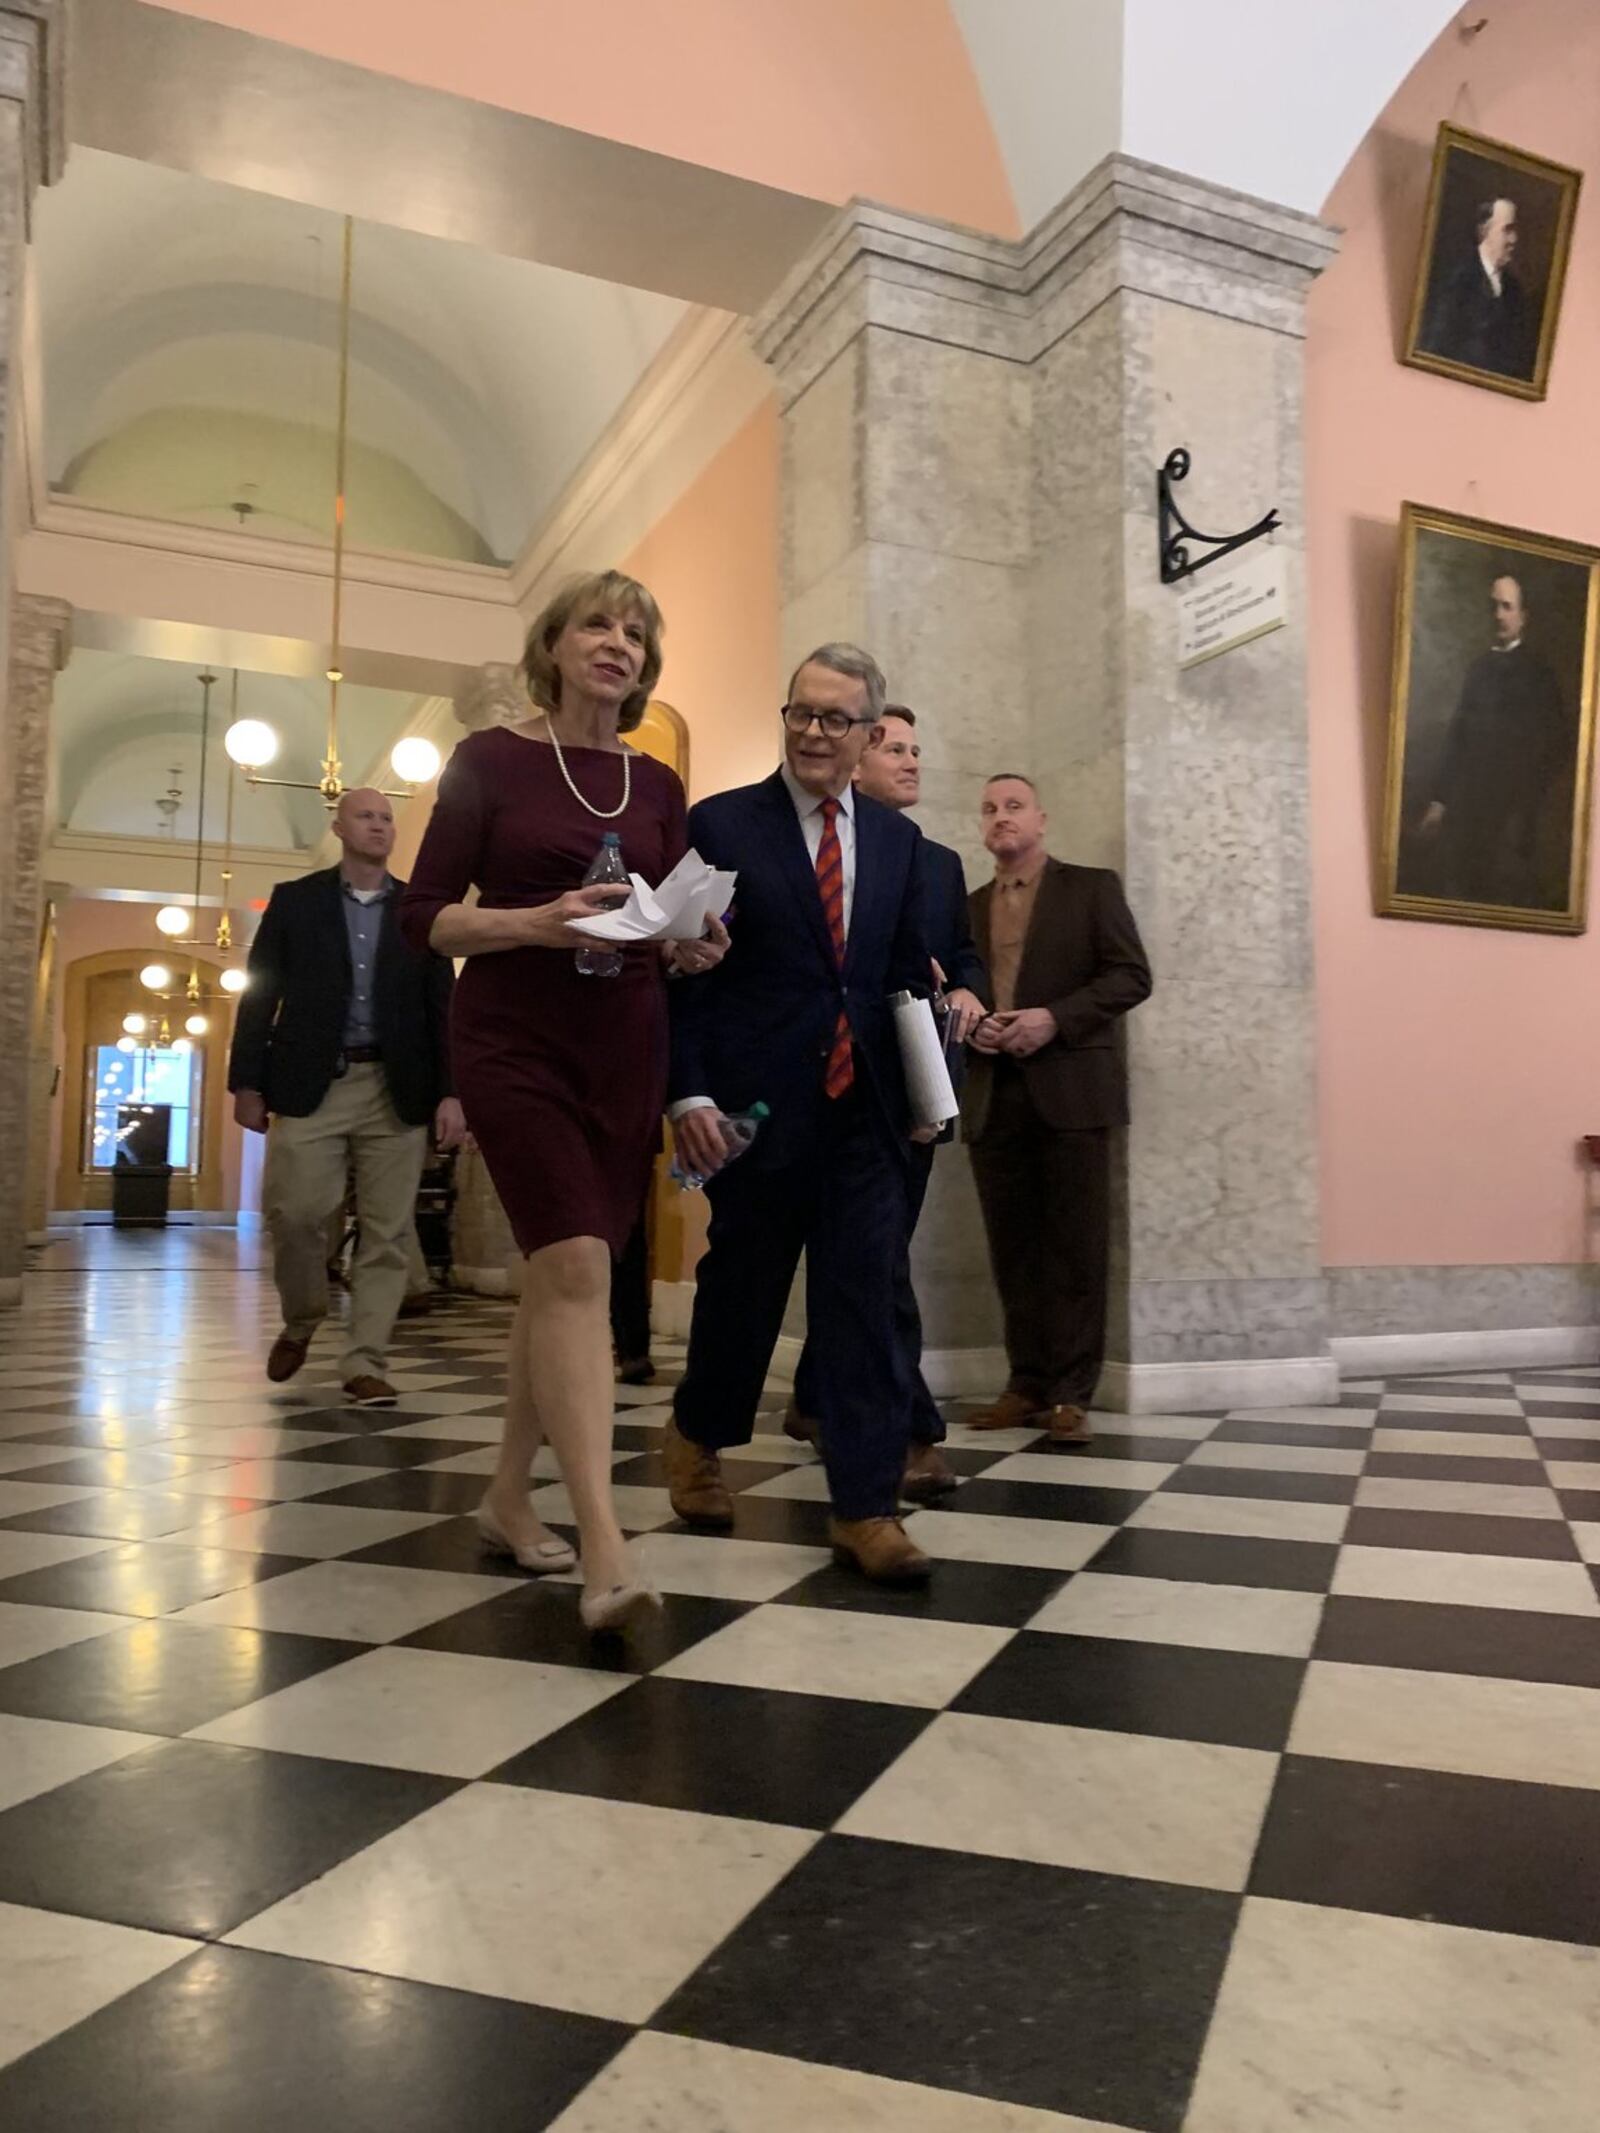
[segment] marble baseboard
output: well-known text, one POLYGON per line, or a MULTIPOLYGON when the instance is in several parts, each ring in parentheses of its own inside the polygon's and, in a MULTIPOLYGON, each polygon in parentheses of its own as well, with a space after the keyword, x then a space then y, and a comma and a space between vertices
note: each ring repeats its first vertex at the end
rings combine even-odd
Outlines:
POLYGON ((1494 1264, 1331 1268, 1326 1271, 1329 1332, 1340 1341, 1398 1335, 1476 1334, 1527 1329, 1600 1328, 1600 1268, 1580 1262, 1524 1265, 1494 1264))
POLYGON ((1138 1414, 1182 1413, 1260 1407, 1312 1407, 1335 1404, 1339 1396, 1339 1369, 1329 1354, 1171 1362, 1107 1362, 1093 1404, 1110 1411, 1138 1414))
POLYGON ((1360 1336, 1335 1336, 1329 1344, 1342 1378, 1417 1375, 1465 1371, 1549 1368, 1600 1362, 1600 1326, 1556 1326, 1360 1336))
POLYGON ((1127 1295, 1130 1355, 1135 1367, 1283 1360, 1319 1355, 1325 1348, 1328 1310, 1325 1283, 1319 1275, 1259 1278, 1133 1281, 1127 1295))
POLYGON ((651 1325, 653 1333, 664 1338, 686 1339, 689 1332, 696 1286, 693 1280, 670 1282, 656 1279, 652 1286, 651 1325))

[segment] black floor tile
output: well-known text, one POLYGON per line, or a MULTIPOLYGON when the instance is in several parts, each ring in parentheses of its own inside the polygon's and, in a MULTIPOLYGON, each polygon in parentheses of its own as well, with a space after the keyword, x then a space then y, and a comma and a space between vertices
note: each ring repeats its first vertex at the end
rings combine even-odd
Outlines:
POLYGON ((1277 1751, 1286 1741, 1306 1666, 1300 1659, 1049 1633, 1024 1631, 998 1654, 952 1702, 954 1711, 1277 1751))
POLYGON ((1363 1450, 1370 1444, 1371 1430, 1365 1426, 1340 1426, 1331 1423, 1305 1426, 1247 1421, 1231 1421, 1223 1423, 1208 1441, 1220 1443, 1285 1445, 1321 1449, 1363 1450))
POLYGON ((1558 1417, 1593 1419, 1600 1418, 1600 1396, 1591 1401, 1554 1400, 1531 1394, 1523 1399, 1524 1412, 1531 1418, 1545 1417, 1549 1418, 1558 1417))
POLYGON ((303 1558, 157 1542, 113 1548, 0 1581, 0 1601, 75 1608, 138 1616, 162 1616, 242 1586, 303 1567, 303 1558))
MULTIPOLYGON (((341 1432, 346 1435, 377 1435, 430 1418, 396 1409, 363 1409, 341 1406, 287 1412, 282 1418, 282 1426, 311 1431, 341 1432)), ((498 1443, 502 1419, 490 1412, 482 1420, 482 1438, 441 1440, 448 1446, 444 1456, 498 1443)), ((480 1417, 467 1417, 476 1424, 480 1417)))
POLYGON ((1179 2133, 1239 1902, 1220 1892, 829 1835, 815 1848, 667 2003, 651 2025, 656 2029, 1069 2114, 1146 2133, 1179 2133))
POLYGON ((329 1488, 308 1499, 318 1504, 404 1512, 431 1512, 451 1517, 469 1515, 481 1502, 487 1486, 486 1476, 458 1473, 439 1473, 412 1468, 397 1468, 378 1477, 339 1484, 337 1466, 328 1467, 329 1488))
POLYGON ((944 1508, 954 1508, 966 1513, 1048 1519, 1065 1522, 1118 1525, 1137 1509, 1150 1492, 1085 1486, 978 1479, 963 1485, 956 1497, 944 1499, 944 1508))
POLYGON ((1202 1466, 1182 1468, 1163 1485, 1163 1493, 1190 1494, 1343 1504, 1353 1502, 1358 1477, 1351 1475, 1330 1475, 1313 1472, 1202 1466))
POLYGON ((1578 1560, 1576 1545, 1566 1525, 1559 1520, 1509 1517, 1484 1514, 1392 1510, 1359 1506, 1352 1510, 1345 1534, 1346 1544, 1552 1560, 1578 1560))
POLYGON ((1528 1423, 1516 1413, 1489 1413, 1478 1411, 1417 1410, 1385 1408, 1378 1415, 1378 1427, 1439 1432, 1521 1436, 1529 1433, 1528 1423))
POLYGON ((1587 1490, 1558 1490, 1558 1500, 1566 1517, 1577 1522, 1589 1522, 1600 1521, 1600 1474, 1596 1474, 1596 1488, 1587 1490))
POLYGON ((1371 1453, 1364 1468, 1364 1476, 1441 1481, 1465 1481, 1489 1485, 1542 1486, 1545 1480, 1538 1461, 1419 1453, 1371 1453))
POLYGON ((1536 1682, 1560 1683, 1600 1689, 1600 1638, 1595 1621, 1576 1616, 1462 1605, 1425 1604, 1336 1595, 1326 1602, 1314 1655, 1317 1659, 1536 1682))
POLYGON ((211 1947, 133 1991, 0 2074, 0 2122, 33 2133, 108 2133, 307 2133, 307 2129, 338 2128, 340 2133, 441 2133, 468 2126, 476 2133, 529 2133, 553 2119, 628 2039, 627 2028, 582 2016, 228 1947, 211 1947))
POLYGON ((1386 1381, 1390 1395, 1423 1396, 1446 1400, 1483 1397, 1492 1398, 1515 1398, 1515 1388, 1509 1377, 1502 1383, 1466 1383, 1446 1377, 1402 1376, 1386 1381))
POLYGON ((1338 1545, 1145 1529, 1124 1530, 1116 1534, 1094 1557, 1088 1567, 1098 1572, 1299 1591, 1326 1592, 1331 1583, 1338 1554, 1338 1545))
POLYGON ((347 1641, 148 1619, 0 1670, 0 1710, 18 1715, 150 1733, 178 1735, 355 1656, 362 1647, 347 1641))
MULTIPOLYGON (((193 1527, 207 1516, 214 1501, 153 1490, 110 1490, 0 1521, 0 1530, 17 1530, 103 1538, 131 1542, 145 1540, 193 1527)), ((18 1479, 30 1478, 25 1471, 18 1479)))
POLYGON ((592 1637, 578 1618, 579 1587, 530 1578, 524 1587, 458 1613, 396 1641, 410 1646, 646 1675, 667 1660, 748 1612, 744 1605, 700 1596, 664 1594, 662 1607, 621 1636, 592 1637))
POLYGON ((753 1496, 746 1492, 733 1494, 733 1524, 716 1533, 675 1520, 662 1530, 673 1533, 694 1533, 704 1538, 727 1538, 811 1547, 828 1547, 830 1510, 828 1503, 788 1498, 753 1496))
POLYGON ((1588 1463, 1600 1466, 1600 1440, 1560 1438, 1546 1434, 1536 1436, 1536 1446, 1546 1461, 1588 1463))
POLYGON ((511 1559, 486 1552, 473 1518, 465 1516, 444 1519, 347 1555, 342 1560, 410 1568, 515 1574, 511 1559))
POLYGON ((132 1451, 150 1448, 179 1452, 182 1440, 175 1435, 176 1421, 161 1416, 137 1419, 76 1417, 69 1422, 57 1418, 49 1426, 27 1430, 22 1441, 61 1445, 63 1459, 78 1451, 117 1450, 132 1451))
POLYGON ((1020 1628, 1067 1582, 1066 1573, 1030 1567, 942 1560, 926 1586, 894 1589, 873 1584, 852 1569, 833 1564, 819 1568, 778 1597, 779 1603, 834 1609, 856 1613, 882 1613, 902 1619, 953 1621, 1020 1628))
POLYGON ((1600 1792, 1290 1755, 1282 1762, 1251 1876, 1251 1894, 1600 1947, 1600 1792))
POLYGON ((158 1488, 177 1478, 202 1471, 221 1469, 229 1462, 212 1456, 182 1456, 162 1450, 84 1450, 53 1464, 28 1470, 28 1478, 41 1483, 94 1488, 158 1488))
POLYGON ((142 1751, 0 1814, 0 1900, 154 1930, 219 1937, 458 1789, 456 1781, 428 1775, 191 1740, 172 1740, 142 1751))
POLYGON ((657 1677, 645 1679, 489 1774, 490 1780, 798 1827, 825 1828, 843 1814, 931 1721, 932 1711, 657 1677))
MULTIPOLYGON (((1053 1444, 1047 1437, 1029 1448, 1031 1455, 1055 1457, 1068 1462, 1075 1459, 1150 1461, 1180 1465, 1196 1448, 1195 1440, 1156 1436, 1098 1434, 1084 1444, 1053 1444)), ((994 1460, 1012 1456, 1007 1452, 992 1454, 994 1460)))
POLYGON ((291 1455, 297 1463, 409 1468, 448 1458, 466 1448, 454 1440, 405 1437, 391 1433, 371 1432, 294 1451, 291 1455))
MULTIPOLYGON (((664 1489, 669 1485, 664 1457, 658 1449, 651 1449, 619 1462, 613 1470, 614 1485, 643 1486, 664 1489)), ((736 1448, 722 1459, 722 1473, 725 1484, 735 1495, 758 1484, 771 1481, 784 1471, 783 1467, 770 1461, 740 1459, 736 1448)), ((661 1433, 655 1432, 658 1446, 661 1433)))

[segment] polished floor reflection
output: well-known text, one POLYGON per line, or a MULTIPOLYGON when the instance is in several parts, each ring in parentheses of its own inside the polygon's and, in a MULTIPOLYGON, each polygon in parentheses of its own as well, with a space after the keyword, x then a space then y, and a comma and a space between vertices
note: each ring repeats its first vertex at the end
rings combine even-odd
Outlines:
MULTIPOLYGON (((960 1489, 912 1528, 942 1562, 926 1596, 876 1593, 831 1565, 819 1473, 776 1422, 728 1467, 738 1510, 731 1536, 693 1536, 673 1521, 657 1449, 672 1381, 620 1398, 615 1479, 640 1558, 667 1595, 661 1617, 629 1642, 586 1637, 571 1580, 533 1582, 480 1555, 470 1522, 500 1415, 504 1307, 459 1298, 401 1331, 395 1412, 343 1409, 328 1351, 284 1389, 260 1371, 274 1316, 249 1243, 201 1233, 62 1239, 0 1327, 0 2125, 144 2133, 180 2126, 363 2133, 1361 2133, 1590 2133, 1600 2072, 1600 1368, 1349 1386, 1338 1410, 1102 1420, 1087 1451, 951 1433, 960 1489)), ((537 1477, 547 1517, 567 1511, 554 1469, 537 1477)))

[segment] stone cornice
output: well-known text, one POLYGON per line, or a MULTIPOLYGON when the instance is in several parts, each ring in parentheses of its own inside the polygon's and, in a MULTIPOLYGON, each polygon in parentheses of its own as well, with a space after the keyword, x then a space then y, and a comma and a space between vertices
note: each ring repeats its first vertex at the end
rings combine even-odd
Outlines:
POLYGON ((1335 254, 1336 235, 1315 218, 1119 155, 1100 164, 1026 238, 1014 242, 860 201, 850 203, 774 294, 750 328, 757 353, 777 371, 786 403, 799 395, 861 330, 874 325, 1018 363, 1029 363, 1090 309, 1118 290, 1134 290, 1299 336, 1306 290, 1335 254))
POLYGON ((23 202, 25 226, 31 222, 31 201, 40 184, 53 184, 61 177, 66 158, 65 87, 67 22, 65 0, 0 0, 0 98, 21 106, 25 177, 23 202))
POLYGON ((52 675, 64 668, 72 648, 73 609, 69 603, 55 597, 18 592, 13 595, 12 622, 8 652, 12 667, 31 667, 52 675))

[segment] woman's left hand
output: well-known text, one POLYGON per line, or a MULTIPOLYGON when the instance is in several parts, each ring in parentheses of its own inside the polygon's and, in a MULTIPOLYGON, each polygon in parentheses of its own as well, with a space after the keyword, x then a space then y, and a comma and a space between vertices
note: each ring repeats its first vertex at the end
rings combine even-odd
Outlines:
POLYGON ((717 966, 728 951, 731 939, 720 917, 710 916, 705 933, 699 940, 671 942, 668 948, 668 968, 681 974, 703 974, 717 966))

